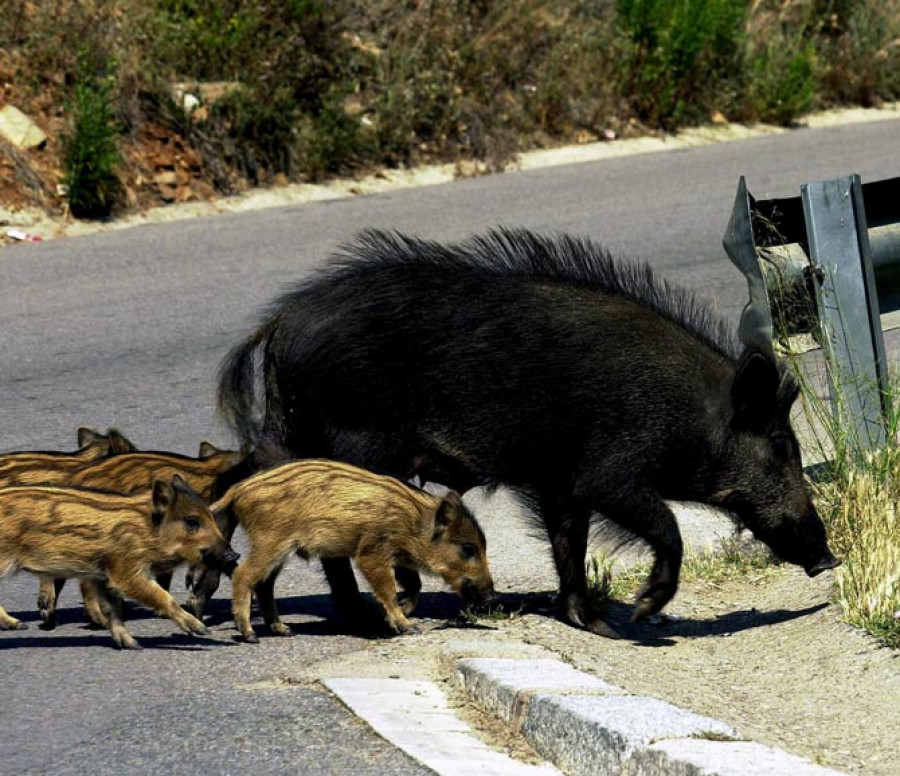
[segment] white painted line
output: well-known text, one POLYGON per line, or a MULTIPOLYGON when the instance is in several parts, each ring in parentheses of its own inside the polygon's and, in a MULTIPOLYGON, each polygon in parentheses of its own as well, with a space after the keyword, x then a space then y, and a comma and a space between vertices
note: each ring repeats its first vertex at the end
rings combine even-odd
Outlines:
POLYGON ((560 771, 550 764, 534 765, 523 763, 493 749, 479 739, 468 725, 454 713, 438 686, 431 682, 394 679, 336 678, 323 680, 325 685, 359 717, 366 721, 378 734, 441 776, 561 776, 560 771))

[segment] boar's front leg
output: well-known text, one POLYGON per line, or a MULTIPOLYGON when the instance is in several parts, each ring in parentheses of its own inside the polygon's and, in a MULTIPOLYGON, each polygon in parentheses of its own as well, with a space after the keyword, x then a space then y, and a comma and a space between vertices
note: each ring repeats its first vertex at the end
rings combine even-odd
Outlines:
POLYGON ((204 635, 209 633, 208 629, 196 618, 180 607, 171 595, 146 575, 126 566, 116 564, 108 569, 108 582, 113 591, 143 604, 160 615, 173 620, 178 627, 186 633, 204 635))
POLYGON ((123 607, 122 599, 114 593, 101 581, 93 579, 82 579, 81 584, 82 593, 86 601, 90 599, 98 609, 108 613, 106 621, 114 642, 122 649, 136 650, 141 648, 124 624, 122 615, 123 607))
POLYGON ((372 589, 373 594, 383 608, 387 624, 394 633, 401 634, 410 630, 412 626, 397 601, 397 592, 392 558, 390 552, 377 541, 361 542, 355 557, 357 566, 372 589))
POLYGON ((401 590, 397 596, 397 601, 405 615, 409 615, 414 611, 417 606, 422 586, 421 578, 419 574, 416 570, 406 568, 398 565, 394 570, 396 581, 401 590))
POLYGON ((27 629, 27 624, 24 623, 8 614, 4 608, 0 605, 0 630, 22 630, 27 629))
POLYGON ((108 599, 98 593, 99 588, 90 579, 81 579, 80 584, 81 592, 85 610, 91 623, 99 627, 104 628, 110 627, 110 621, 107 615, 108 607, 108 599))
POLYGON ((272 635, 287 637, 293 635, 290 626, 282 622, 278 613, 276 600, 274 594, 274 584, 283 566, 279 565, 274 568, 266 578, 256 584, 254 588, 260 612, 272 635))
POLYGON ((655 558, 650 574, 637 596, 631 622, 636 622, 660 611, 673 597, 677 590, 683 553, 683 542, 674 514, 658 494, 650 489, 636 490, 632 488, 630 492, 626 489, 618 490, 619 495, 616 499, 605 498, 596 506, 604 517, 616 523, 645 541, 652 548, 655 558))

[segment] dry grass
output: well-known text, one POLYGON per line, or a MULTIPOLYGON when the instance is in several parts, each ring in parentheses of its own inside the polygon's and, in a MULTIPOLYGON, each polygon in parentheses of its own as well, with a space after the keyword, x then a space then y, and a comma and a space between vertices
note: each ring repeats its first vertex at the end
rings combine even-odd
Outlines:
POLYGON ((837 598, 848 622, 881 638, 890 646, 900 649, 900 518, 897 513, 900 496, 900 449, 894 440, 890 446, 863 459, 863 463, 844 467, 839 476, 816 486, 818 507, 829 527, 830 539, 836 554, 843 559, 843 564, 836 572, 837 598))

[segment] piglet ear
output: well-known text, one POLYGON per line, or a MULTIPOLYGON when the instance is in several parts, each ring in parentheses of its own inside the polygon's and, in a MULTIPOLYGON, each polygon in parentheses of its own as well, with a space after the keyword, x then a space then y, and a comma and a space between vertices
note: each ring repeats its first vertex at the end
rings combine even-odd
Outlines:
POLYGON ((77 430, 77 441, 79 449, 83 449, 98 439, 100 435, 98 432, 86 427, 79 427, 77 430))
POLYGON ((731 389, 731 397, 733 409, 732 427, 736 430, 762 431, 775 420, 778 415, 780 375, 776 363, 771 357, 756 349, 747 349, 740 359, 731 389))
POLYGON ((154 525, 158 526, 162 521, 164 517, 173 506, 177 497, 173 485, 162 479, 154 479, 152 485, 152 516, 154 525))
POLYGON ((109 443, 111 454, 121 454, 136 451, 136 448, 132 442, 120 432, 117 429, 111 428, 107 430, 107 436, 109 443))
POLYGON ((433 541, 438 540, 452 523, 457 515, 460 506, 462 502, 459 494, 451 490, 446 493, 442 498, 436 509, 434 520, 433 541))
POLYGON ((213 457, 219 450, 211 443, 205 440, 200 442, 198 457, 199 459, 204 460, 213 457))

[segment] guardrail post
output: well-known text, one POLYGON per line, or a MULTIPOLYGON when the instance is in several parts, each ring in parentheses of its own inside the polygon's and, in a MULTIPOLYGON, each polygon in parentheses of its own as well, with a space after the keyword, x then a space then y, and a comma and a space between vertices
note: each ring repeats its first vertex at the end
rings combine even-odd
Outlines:
MULTIPOLYGON (((854 448, 861 452, 881 447, 886 442, 886 416, 889 382, 864 201, 864 188, 856 175, 802 185, 800 197, 777 200, 755 200, 748 191, 743 175, 739 181, 736 199, 723 242, 727 255, 747 279, 750 300, 742 315, 739 332, 742 343, 771 350, 773 333, 772 303, 785 289, 769 286, 787 281, 800 295, 807 286, 815 287, 816 320, 800 322, 801 327, 811 325, 823 348, 833 415, 854 448), (770 271, 763 272, 762 258, 770 271), (778 271, 771 271, 775 257, 778 271)), ((896 269, 896 214, 893 203, 900 178, 866 185, 877 212, 878 235, 883 235, 882 260, 896 269)))
POLYGON ((872 449, 885 444, 885 399, 888 383, 885 353, 860 180, 858 174, 802 185, 801 195, 806 223, 810 258, 819 281, 816 285, 817 301, 833 411, 845 430, 849 424, 859 448, 872 449))

